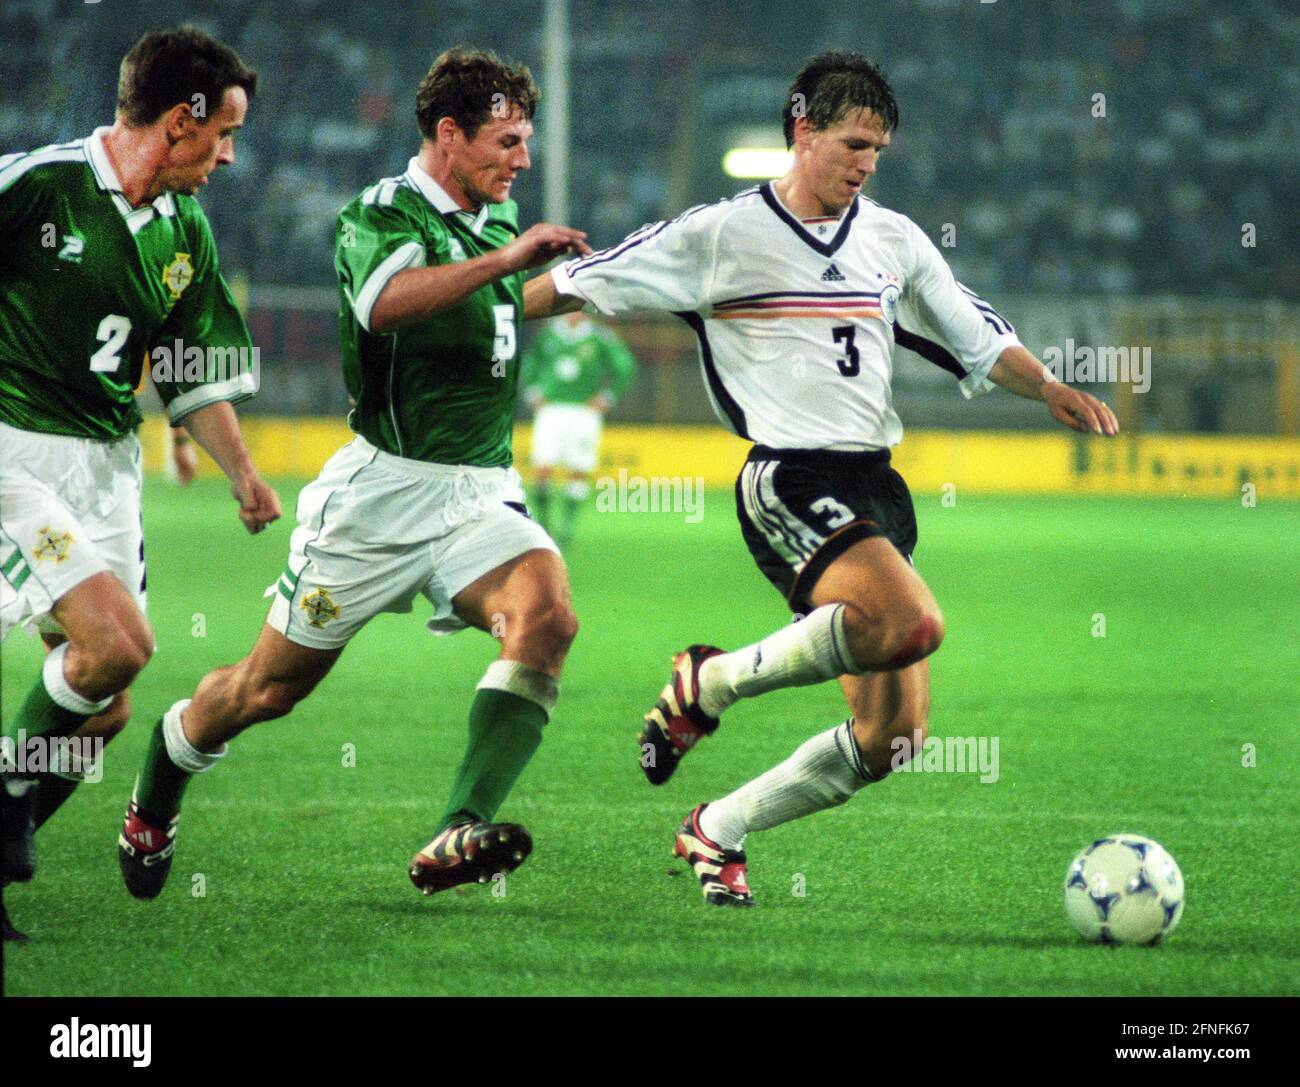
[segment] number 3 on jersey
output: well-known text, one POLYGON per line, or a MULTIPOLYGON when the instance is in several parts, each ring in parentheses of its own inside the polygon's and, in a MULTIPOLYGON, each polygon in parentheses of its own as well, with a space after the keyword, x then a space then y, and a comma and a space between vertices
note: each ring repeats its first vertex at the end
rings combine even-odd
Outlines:
POLYGON ((111 314, 101 320, 96 333, 96 339, 104 344, 89 358, 91 372, 111 374, 116 373, 121 363, 120 353, 128 338, 132 327, 129 319, 121 315, 111 314))
POLYGON ((832 330, 834 341, 838 344, 843 342, 846 357, 837 357, 836 362, 842 376, 849 377, 857 376, 860 372, 860 353, 854 342, 856 328, 852 325, 835 326, 832 330))

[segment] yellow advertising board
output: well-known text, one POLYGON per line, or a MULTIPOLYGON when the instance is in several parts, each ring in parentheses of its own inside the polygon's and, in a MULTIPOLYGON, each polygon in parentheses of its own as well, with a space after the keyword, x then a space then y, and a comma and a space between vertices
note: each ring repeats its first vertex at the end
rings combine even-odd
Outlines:
MULTIPOLYGON (((1300 498, 1300 439, 1283 437, 1176 435, 1126 436, 1111 440, 1063 433, 910 430, 894 453, 894 464, 916 492, 938 492, 948 483, 963 491, 989 493, 1220 496, 1241 494, 1243 487, 1252 486, 1258 498, 1300 498)), ((629 476, 702 478, 708 487, 732 486, 750 444, 715 427, 610 425, 603 438, 598 473, 626 471, 629 476)), ((352 436, 342 419, 249 417, 243 419, 243 428, 255 461, 266 476, 313 477, 334 451, 352 436)), ((141 430, 148 470, 161 470, 166 456, 165 421, 152 415, 141 430)), ((532 427, 516 427, 516 461, 526 476, 532 427)), ((201 470, 209 475, 218 471, 204 456, 201 470)))

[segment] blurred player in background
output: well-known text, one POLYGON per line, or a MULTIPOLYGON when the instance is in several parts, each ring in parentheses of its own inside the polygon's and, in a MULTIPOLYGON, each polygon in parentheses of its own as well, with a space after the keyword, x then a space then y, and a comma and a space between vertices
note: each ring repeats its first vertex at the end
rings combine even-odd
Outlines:
MULTIPOLYGON (((233 141, 256 87, 256 75, 228 48, 194 29, 152 32, 135 45, 121 66, 116 121, 84 139, 0 159, 0 495, 0 634, 20 624, 38 626, 49 651, 42 675, 5 727, 8 738, 98 737, 106 742, 124 727, 130 713, 128 687, 154 651, 154 636, 145 617, 145 570, 140 505, 140 414, 133 395, 153 346, 202 348, 209 361, 204 375, 213 378, 212 351, 237 354, 251 348, 249 332, 221 275, 210 227, 194 195, 217 167, 234 161, 233 141)), ((182 424, 227 472, 244 526, 256 533, 280 515, 278 497, 259 477, 244 445, 232 405, 255 392, 254 373, 243 368, 208 381, 177 381, 178 373, 153 373, 172 425, 182 424)), ((3 771, 3 881, 29 880, 35 871, 34 832, 76 788, 78 769, 67 767, 63 776, 3 771)))
POLYGON ((721 422, 755 444, 736 484, 737 515, 753 558, 799 619, 754 645, 728 653, 714 646, 692 645, 675 657, 672 674, 640 737, 641 766, 652 784, 662 784, 697 740, 716 731, 721 713, 739 699, 838 678, 854 716, 803 744, 788 760, 724 798, 691 810, 677 831, 676 850, 698 875, 706 901, 718 905, 752 906, 742 846, 747 835, 842 803, 910 758, 927 727, 930 656, 943 640, 943 621, 935 598, 910 562, 918 534, 910 495, 888 452, 903 437, 890 386, 894 347, 904 345, 956 376, 966 397, 998 386, 1045 403, 1056 420, 1077 430, 1113 436, 1118 428, 1112 412, 1095 398, 1060 383, 1021 345, 1011 326, 989 304, 956 282, 943 257, 916 224, 860 195, 899 122, 893 93, 880 71, 859 54, 829 53, 813 58, 794 79, 784 111, 785 134, 795 160, 784 177, 638 231, 613 248, 563 265, 526 285, 526 318, 590 304, 609 315, 635 310, 667 310, 684 318, 698 334, 707 388, 721 422))
POLYGON ((534 474, 534 504, 539 520, 562 548, 571 541, 576 513, 591 491, 591 477, 597 465, 603 416, 623 395, 636 374, 636 360, 615 332, 576 310, 540 329, 524 354, 521 378, 529 406, 535 411, 531 458, 534 474), (554 490, 561 491, 562 509, 557 525, 550 517, 554 490))
MULTIPOLYGON (((288 564, 274 587, 268 620, 247 658, 204 677, 192 698, 176 702, 160 721, 127 811, 118 851, 123 878, 132 895, 148 899, 161 892, 172 860, 182 795, 193 774, 209 769, 225 754, 227 741, 257 722, 284 716, 324 678, 354 635, 380 612, 408 612, 421 594, 435 607, 429 628, 447 635, 472 625, 501 639, 500 657, 486 671, 469 712, 469 743, 431 843, 413 857, 407 871, 425 894, 515 869, 532 848, 525 828, 491 820, 534 753, 558 698, 558 677, 576 629, 565 568, 553 541, 528 515, 510 450, 519 374, 517 352, 524 272, 568 253, 589 253, 581 232, 543 223, 520 234, 511 184, 531 163, 527 144, 539 95, 529 70, 484 52, 454 49, 440 55, 419 86, 416 113, 423 142, 403 173, 370 186, 339 213, 336 250, 344 376, 354 407, 348 419, 356 435, 301 493, 288 564)), ((440 697, 436 681, 425 688, 430 700, 440 697)))

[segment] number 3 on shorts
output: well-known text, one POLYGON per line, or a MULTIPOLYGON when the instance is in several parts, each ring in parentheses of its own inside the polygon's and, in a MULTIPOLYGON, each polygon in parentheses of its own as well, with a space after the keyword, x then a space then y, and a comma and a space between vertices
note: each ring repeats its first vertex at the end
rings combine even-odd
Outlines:
POLYGON ((517 344, 515 322, 515 309, 513 305, 501 304, 493 306, 495 321, 495 328, 493 362, 503 362, 511 359, 516 355, 517 344))
POLYGON ((127 317, 111 314, 103 318, 98 327, 96 339, 104 344, 90 358, 90 371, 111 374, 117 371, 121 363, 120 353, 128 338, 131 330, 131 322, 127 317))

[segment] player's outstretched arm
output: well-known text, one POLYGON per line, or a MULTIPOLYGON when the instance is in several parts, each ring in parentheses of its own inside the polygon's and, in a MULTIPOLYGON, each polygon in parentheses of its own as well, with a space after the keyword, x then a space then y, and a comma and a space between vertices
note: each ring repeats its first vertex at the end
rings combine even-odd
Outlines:
POLYGON ((483 286, 517 272, 544 265, 564 254, 588 255, 592 250, 585 243, 586 233, 572 228, 542 223, 535 225, 501 249, 467 261, 402 271, 391 278, 374 303, 370 316, 370 331, 384 333, 453 307, 483 286))
POLYGON ((1106 404, 1094 397, 1059 381, 1023 346, 1010 346, 1003 351, 988 374, 989 380, 1020 396, 1045 402, 1052 416, 1059 422, 1075 430, 1109 437, 1118 434, 1119 425, 1114 413, 1106 404))
POLYGON ((523 317, 525 321, 545 318, 581 309, 584 304, 583 299, 573 295, 564 294, 556 290, 553 277, 547 272, 528 280, 524 287, 524 308, 523 317))
POLYGON ((221 401, 199 408, 185 416, 182 422, 191 435, 213 458, 230 480, 232 495, 240 505, 239 518, 250 533, 256 534, 281 516, 280 501, 275 491, 261 479, 244 443, 235 410, 229 402, 221 401))

